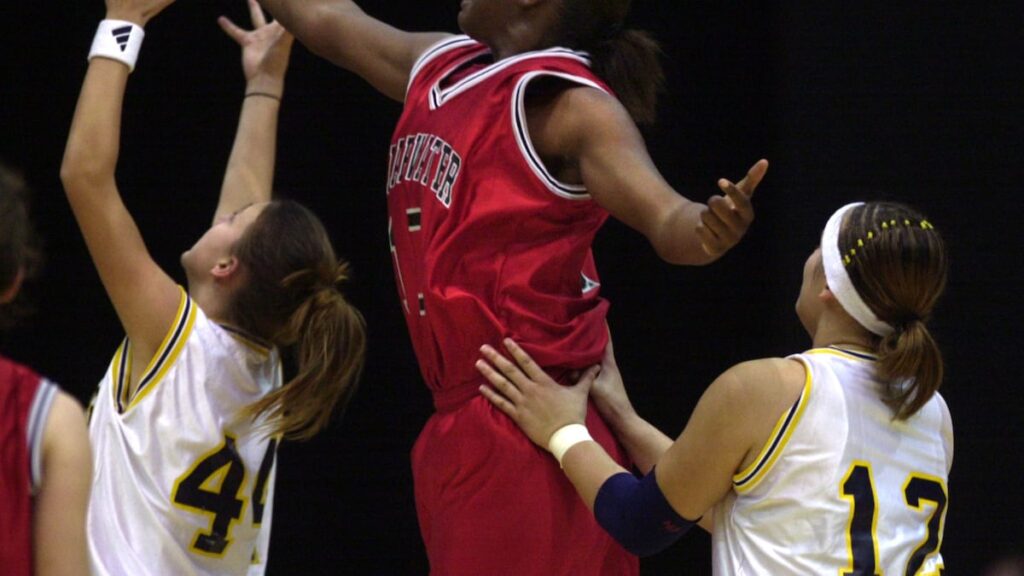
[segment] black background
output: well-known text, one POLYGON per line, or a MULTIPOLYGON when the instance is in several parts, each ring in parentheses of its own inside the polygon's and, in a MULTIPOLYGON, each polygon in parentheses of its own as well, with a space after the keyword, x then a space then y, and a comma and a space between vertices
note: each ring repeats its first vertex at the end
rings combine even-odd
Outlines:
MULTIPOLYGON (((650 0, 636 4, 629 24, 653 32, 665 47, 668 82, 657 125, 645 132, 654 161, 682 195, 701 200, 714 193, 717 177, 737 178, 760 156, 773 163, 756 197, 757 220, 742 245, 708 268, 680 268, 661 262, 640 235, 613 221, 605 227, 595 247, 620 364, 639 411, 671 435, 678 434, 701 391, 718 373, 739 360, 797 352, 809 345, 792 311, 802 266, 830 212, 848 200, 885 198, 908 202, 926 212, 948 241, 953 263, 950 286, 932 324, 949 363, 944 392, 954 418, 957 443, 943 553, 952 574, 974 574, 1021 543, 1022 373, 1020 360, 1021 200, 1024 118, 1020 3, 895 2, 733 3, 650 0)), ((345 418, 310 443, 285 445, 280 454, 270 574, 425 574, 427 569, 415 519, 409 463, 411 445, 432 407, 419 378, 397 301, 386 243, 384 179, 388 140, 401 108, 349 74, 296 47, 281 120, 277 189, 317 210, 357 272, 350 296, 368 317, 371 349, 363 386, 345 418)), ((43 277, 31 287, 38 310, 32 322, 3 338, 2 353, 38 367, 86 402, 123 334, 96 276, 60 188, 58 169, 92 34, 104 11, 99 1, 3 1, 0 13, 0 159, 22 168, 35 190, 34 218, 45 239, 49 262, 43 277)), ((234 131, 243 84, 236 47, 214 23, 222 12, 247 23, 243 1, 179 1, 147 26, 146 42, 128 90, 118 182, 155 258, 181 280, 177 256, 203 232, 209 220, 234 131)), ((455 30, 457 2, 426 0, 363 1, 364 10, 406 30, 455 30)), ((709 573, 709 538, 695 533, 663 554, 642 563, 646 575, 709 573)))

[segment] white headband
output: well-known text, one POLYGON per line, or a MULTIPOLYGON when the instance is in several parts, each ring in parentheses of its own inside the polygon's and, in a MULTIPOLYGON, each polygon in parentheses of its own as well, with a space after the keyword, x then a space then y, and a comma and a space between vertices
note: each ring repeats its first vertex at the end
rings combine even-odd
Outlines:
POLYGON ((821 239, 821 250, 826 280, 830 289, 844 310, 862 326, 878 336, 886 336, 894 332, 894 327, 880 320, 864 302, 853 285, 845 268, 838 244, 839 234, 845 214, 855 207, 863 205, 863 201, 846 205, 836 211, 828 220, 821 239))

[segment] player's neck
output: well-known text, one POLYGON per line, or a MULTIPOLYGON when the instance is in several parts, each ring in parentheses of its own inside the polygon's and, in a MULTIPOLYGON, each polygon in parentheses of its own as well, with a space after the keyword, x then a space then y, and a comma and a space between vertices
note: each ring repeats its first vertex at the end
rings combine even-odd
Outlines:
POLYGON ((834 347, 864 352, 873 353, 876 347, 874 337, 867 331, 846 314, 837 315, 825 313, 821 318, 812 339, 814 348, 834 347))

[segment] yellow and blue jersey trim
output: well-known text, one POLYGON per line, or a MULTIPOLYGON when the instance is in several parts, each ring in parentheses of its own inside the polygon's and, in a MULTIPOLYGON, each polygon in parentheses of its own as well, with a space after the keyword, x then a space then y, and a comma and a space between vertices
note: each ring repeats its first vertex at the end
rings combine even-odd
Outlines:
POLYGON ((820 354, 836 356, 841 358, 865 360, 866 361, 876 361, 878 357, 873 354, 837 347, 839 346, 827 346, 829 347, 812 349, 805 352, 808 354, 820 354))
POLYGON ((813 381, 810 366, 805 365, 805 380, 803 389, 798 399, 788 411, 780 417, 769 438, 762 450, 755 460, 743 470, 733 476, 733 487, 739 493, 747 493, 756 487, 772 468, 787 444, 803 415, 809 400, 813 385, 813 381))
POLYGON ((116 406, 119 413, 123 413, 135 406, 152 391, 177 359, 184 347, 193 329, 197 314, 196 305, 180 286, 181 297, 174 323, 143 373, 139 384, 133 394, 131 390, 130 379, 132 371, 132 354, 130 340, 126 337, 122 342, 115 354, 112 364, 112 380, 116 406))

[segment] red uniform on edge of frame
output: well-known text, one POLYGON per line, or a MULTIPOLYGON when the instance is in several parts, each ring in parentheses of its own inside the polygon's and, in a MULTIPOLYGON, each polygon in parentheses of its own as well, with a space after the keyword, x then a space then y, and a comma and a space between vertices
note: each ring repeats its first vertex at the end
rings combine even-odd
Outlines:
MULTIPOLYGON (((549 373, 564 380, 571 371, 599 363, 607 342, 607 302, 599 297, 599 281, 590 247, 595 235, 609 215, 580 186, 559 182, 548 173, 530 143, 524 110, 526 87, 538 77, 563 79, 568 85, 584 85, 611 92, 589 69, 587 55, 560 48, 524 53, 494 63, 487 47, 463 35, 444 40, 426 50, 412 70, 404 111, 392 137, 388 175, 389 237, 399 294, 419 364, 438 411, 425 426, 412 452, 417 511, 433 575, 589 575, 628 576, 638 574, 638 562, 599 527, 552 457, 532 444, 509 419, 492 408, 477 390, 484 380, 474 367, 482 343, 498 346, 503 337, 515 338, 549 373)), ((594 409, 587 418, 591 434, 622 464, 627 458, 594 409)))
POLYGON ((39 481, 42 435, 47 415, 57 389, 30 369, 0 356, 0 536, 0 571, 6 576, 33 575, 33 492, 39 481))

